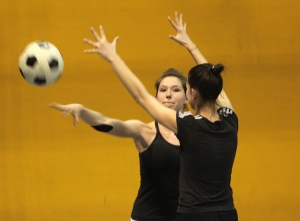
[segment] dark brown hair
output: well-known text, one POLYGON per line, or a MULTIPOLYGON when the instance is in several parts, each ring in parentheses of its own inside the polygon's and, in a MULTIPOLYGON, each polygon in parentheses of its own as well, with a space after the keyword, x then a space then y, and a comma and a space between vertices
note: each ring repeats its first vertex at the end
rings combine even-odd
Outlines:
POLYGON ((216 103, 217 105, 217 99, 222 90, 223 86, 223 81, 221 76, 221 72, 224 70, 224 66, 221 64, 213 65, 210 63, 204 63, 206 64, 201 64, 194 67, 189 71, 188 78, 188 82, 191 88, 197 89, 200 95, 200 103, 198 108, 200 108, 205 104, 209 102, 210 103, 216 103))
MULTIPOLYGON (((185 93, 186 93, 186 87, 187 79, 183 74, 183 73, 178 70, 174 69, 175 68, 170 68, 160 75, 160 76, 155 82, 156 95, 157 97, 158 90, 161 82, 165 77, 172 76, 176 77, 180 80, 185 93)), ((185 103, 183 107, 183 112, 186 111, 188 111, 187 105, 185 103)))

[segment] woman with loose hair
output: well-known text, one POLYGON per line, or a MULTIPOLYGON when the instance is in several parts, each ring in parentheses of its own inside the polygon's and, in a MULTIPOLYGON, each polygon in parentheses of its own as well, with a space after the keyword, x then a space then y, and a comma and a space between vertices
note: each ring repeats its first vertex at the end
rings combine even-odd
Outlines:
MULTIPOLYGON (((179 173, 180 161, 179 156, 180 144, 174 133, 156 121, 145 123, 138 120, 128 120, 124 121, 107 117, 100 113, 90 109, 80 104, 71 104, 63 105, 55 103, 50 105, 53 108, 62 111, 63 116, 73 115, 75 126, 80 118, 99 132, 125 138, 132 138, 139 155, 140 167, 140 185, 137 196, 134 202, 131 214, 131 219, 141 221, 155 220, 160 221, 167 221, 174 220, 178 206, 179 188, 179 173)), ((166 107, 181 112, 186 111, 186 79, 180 71, 172 68, 163 73, 157 80, 155 84, 157 101, 166 107)))

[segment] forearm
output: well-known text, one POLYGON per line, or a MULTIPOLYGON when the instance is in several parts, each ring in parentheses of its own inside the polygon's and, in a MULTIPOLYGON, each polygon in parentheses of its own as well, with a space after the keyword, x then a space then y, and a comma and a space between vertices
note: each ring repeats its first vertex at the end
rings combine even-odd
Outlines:
POLYGON ((142 83, 127 66, 121 58, 116 54, 110 57, 109 61, 113 69, 119 78, 130 93, 136 101, 139 104, 149 113, 152 118, 159 122, 166 127, 175 132, 177 132, 176 115, 176 111, 166 107, 157 101, 157 99, 150 95, 142 83))
POLYGON ((138 134, 138 130, 136 130, 136 125, 140 124, 135 122, 138 122, 133 120, 124 122, 120 120, 107 117, 96 111, 87 108, 83 108, 80 114, 80 118, 95 129, 96 130, 100 132, 104 132, 118 137, 134 137, 138 134))
POLYGON ((140 104, 147 97, 148 93, 146 89, 142 83, 132 72, 118 54, 113 54, 115 55, 111 56, 109 60, 110 64, 117 75, 121 81, 136 101, 136 102, 140 104))
POLYGON ((184 46, 189 52, 192 56, 196 63, 196 64, 200 65, 199 64, 207 63, 207 61, 200 51, 194 43, 191 40, 189 41, 185 44, 184 45, 184 46))
POLYGON ((187 47, 187 49, 190 53, 195 61, 197 65, 205 63, 209 63, 207 61, 200 51, 196 46, 196 44, 193 48, 189 49, 187 47))
POLYGON ((105 116, 104 116, 100 113, 90 109, 83 107, 80 113, 80 118, 86 123, 92 126, 101 125, 105 120, 105 116))

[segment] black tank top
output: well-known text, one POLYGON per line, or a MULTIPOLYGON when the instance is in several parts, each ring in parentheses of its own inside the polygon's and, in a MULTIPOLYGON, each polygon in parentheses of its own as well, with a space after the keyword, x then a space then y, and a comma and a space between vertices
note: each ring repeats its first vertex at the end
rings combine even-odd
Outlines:
POLYGON ((132 219, 140 221, 147 221, 151 220, 162 221, 168 221, 175 220, 178 205, 179 189, 179 173, 180 161, 179 156, 180 146, 173 145, 167 142, 162 136, 159 130, 157 122, 155 122, 155 125, 157 132, 156 136, 147 150, 139 154, 140 166, 140 175, 141 179, 139 191, 133 206, 133 209, 131 215, 132 219))

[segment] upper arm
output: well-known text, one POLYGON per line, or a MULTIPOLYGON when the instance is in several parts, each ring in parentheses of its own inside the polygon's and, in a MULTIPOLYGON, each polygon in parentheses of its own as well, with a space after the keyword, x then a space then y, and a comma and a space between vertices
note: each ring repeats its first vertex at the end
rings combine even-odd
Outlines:
POLYGON ((138 101, 143 108, 151 115, 151 117, 166 127, 175 133, 177 133, 176 111, 172 109, 166 107, 157 101, 157 99, 148 93, 146 93, 148 94, 138 101))
POLYGON ((232 105, 229 99, 224 90, 223 89, 218 97, 218 99, 217 99, 219 103, 222 107, 227 107, 233 110, 234 110, 232 105))
POLYGON ((108 118, 102 123, 105 124, 112 126, 112 130, 111 130, 107 133, 109 134, 120 137, 136 138, 136 137, 140 136, 141 128, 148 125, 138 120, 131 120, 123 121, 116 119, 108 118))

